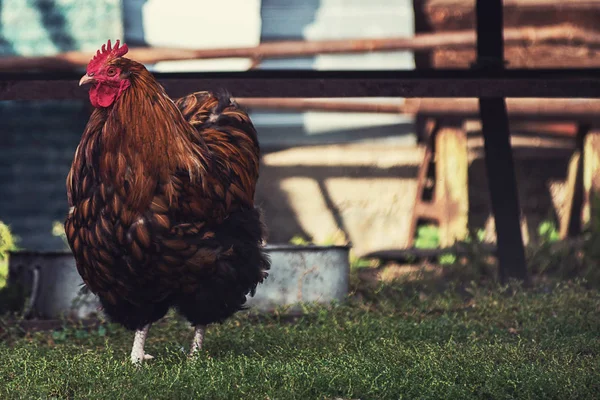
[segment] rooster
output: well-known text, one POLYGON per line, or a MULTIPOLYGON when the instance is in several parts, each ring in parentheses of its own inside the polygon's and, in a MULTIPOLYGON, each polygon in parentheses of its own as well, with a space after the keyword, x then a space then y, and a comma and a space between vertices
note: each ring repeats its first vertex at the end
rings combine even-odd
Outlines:
POLYGON ((65 223, 65 232, 76 261, 77 269, 88 289, 97 295, 107 318, 135 332, 131 361, 135 363, 154 358, 143 351, 150 325, 164 316, 171 307, 177 310, 196 328, 189 355, 196 354, 202 346, 206 325, 222 322, 244 307, 247 295, 254 296, 257 285, 267 278, 270 262, 264 248, 266 231, 259 211, 254 205, 255 188, 259 173, 259 145, 255 129, 248 115, 225 93, 196 92, 173 102, 164 89, 142 64, 124 57, 129 48, 117 40, 113 48, 109 39, 90 61, 79 85, 90 84, 89 97, 94 108, 76 151, 67 180, 67 195, 70 208, 65 223))

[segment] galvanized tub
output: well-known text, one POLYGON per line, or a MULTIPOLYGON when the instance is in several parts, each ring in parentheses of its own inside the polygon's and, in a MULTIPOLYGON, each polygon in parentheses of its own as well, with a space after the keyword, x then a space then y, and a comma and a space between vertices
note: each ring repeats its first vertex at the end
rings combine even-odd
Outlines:
MULTIPOLYGON (((267 245, 266 250, 270 257, 272 265, 267 280, 258 286, 254 297, 248 296, 248 306, 258 311, 268 312, 280 307, 292 306, 298 303, 307 302, 329 303, 333 301, 343 301, 348 292, 349 272, 349 246, 299 246, 287 245, 267 245)), ((81 294, 82 280, 76 269, 74 257, 69 251, 48 252, 19 251, 10 253, 9 266, 9 284, 21 284, 30 295, 25 316, 47 319, 66 317, 83 319, 98 311, 99 302, 93 294, 81 294)), ((288 312, 298 308, 290 307, 288 312)))
POLYGON ((289 306, 299 303, 327 303, 344 300, 348 292, 349 278, 349 246, 299 246, 287 244, 283 245, 268 245, 266 249, 271 259, 271 269, 265 282, 258 286, 254 297, 248 297, 248 305, 253 309, 261 311, 270 311, 282 306, 289 306))
POLYGON ((48 252, 26 251, 9 252, 9 274, 8 285, 18 284, 22 285, 29 297, 25 312, 25 317, 37 317, 45 319, 64 317, 79 318, 85 318, 96 312, 99 305, 97 298, 92 294, 79 294, 83 282, 77 271, 74 258, 71 252, 65 251, 48 252))

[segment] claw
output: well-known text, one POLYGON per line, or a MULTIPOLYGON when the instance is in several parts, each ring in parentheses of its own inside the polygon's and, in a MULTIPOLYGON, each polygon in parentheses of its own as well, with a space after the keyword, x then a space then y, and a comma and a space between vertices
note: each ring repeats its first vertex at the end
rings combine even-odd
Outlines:
POLYGON ((131 357, 131 362, 134 364, 140 364, 144 361, 146 361, 154 359, 154 356, 153 356, 149 354, 144 354, 144 355, 140 357, 141 356, 133 355, 131 357))

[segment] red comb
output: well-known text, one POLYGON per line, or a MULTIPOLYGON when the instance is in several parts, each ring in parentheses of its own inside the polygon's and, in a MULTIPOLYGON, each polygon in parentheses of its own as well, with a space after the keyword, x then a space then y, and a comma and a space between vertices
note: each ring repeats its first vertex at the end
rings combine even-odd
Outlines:
POLYGON ((124 55, 128 52, 128 47, 125 43, 120 47, 120 41, 117 39, 114 47, 111 46, 111 42, 112 41, 108 40, 107 44, 103 45, 101 49, 97 51, 96 55, 91 59, 88 65, 88 70, 92 70, 96 69, 99 65, 108 60, 114 58, 120 57, 124 55))

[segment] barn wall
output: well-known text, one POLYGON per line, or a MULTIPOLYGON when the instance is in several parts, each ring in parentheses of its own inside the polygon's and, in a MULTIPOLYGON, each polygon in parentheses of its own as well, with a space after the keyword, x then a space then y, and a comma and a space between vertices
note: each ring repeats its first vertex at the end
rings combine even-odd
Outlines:
MULTIPOLYGON (((383 248, 404 246, 410 233, 406 230, 414 199, 416 169, 423 150, 416 147, 413 121, 409 118, 394 115, 331 113, 298 113, 251 110, 265 154, 256 200, 263 207, 271 233, 271 242, 285 242, 298 233, 322 242, 342 229, 360 253, 383 248)), ((89 115, 88 102, 0 102, 0 220, 8 222, 22 239, 21 247, 36 249, 55 249, 63 244, 50 234, 52 222, 63 219, 66 211, 65 179, 76 146, 89 115)), ((34 7, 36 0, 5 0, 0 3, 0 54, 52 54, 61 50, 79 49, 93 51, 108 38, 120 38, 123 31, 119 0, 68 0, 41 2, 55 6, 41 10, 34 7), (73 18, 76 7, 81 10, 77 20, 73 18)), ((411 35, 413 29, 411 0, 378 0, 370 2, 359 0, 309 0, 302 2, 287 0, 261 0, 259 25, 248 29, 254 36, 244 40, 323 39, 368 36, 411 35)), ((522 204, 534 230, 538 220, 552 214, 562 201, 560 184, 564 179, 566 160, 546 161, 516 160, 522 204)), ((292 60, 264 61, 258 68, 308 68, 331 69, 357 68, 374 69, 413 69, 412 55, 403 52, 383 54, 310 57, 292 60)), ((489 204, 485 177, 480 159, 470 169, 471 221, 479 227, 489 221, 489 204)), ((163 0, 124 0, 127 17, 124 22, 126 38, 139 45, 148 41, 143 11, 147 5, 163 0)))
MULTIPOLYGON (((600 51, 593 46, 588 47, 575 41, 571 44, 560 45, 545 43, 540 43, 506 46, 505 53, 508 68, 567 68, 598 67, 600 63, 600 51)), ((600 9, 592 2, 586 7, 570 8, 561 6, 563 2, 557 1, 556 6, 543 8, 537 7, 522 7, 515 5, 504 6, 504 27, 509 28, 560 26, 567 31, 572 28, 580 28, 597 34, 599 29, 600 9)), ((437 32, 470 29, 475 28, 474 0, 415 0, 418 17, 416 25, 423 31, 437 32)), ((430 53, 431 66, 437 68, 469 68, 476 58, 475 49, 463 50, 436 50, 430 53)))

